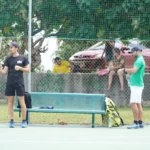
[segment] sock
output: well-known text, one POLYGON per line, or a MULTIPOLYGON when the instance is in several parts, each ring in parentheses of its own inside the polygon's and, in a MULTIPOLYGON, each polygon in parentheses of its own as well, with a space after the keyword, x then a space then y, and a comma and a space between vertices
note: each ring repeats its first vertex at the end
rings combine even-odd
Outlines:
POLYGON ((21 121, 25 121, 27 120, 23 120, 21 121))
POLYGON ((137 124, 139 124, 137 123, 139 122, 134 120, 134 123, 137 124))
POLYGON ((14 122, 14 120, 12 119, 9 121, 14 122))
POLYGON ((139 120, 138 123, 141 124, 142 124, 142 120, 139 120))

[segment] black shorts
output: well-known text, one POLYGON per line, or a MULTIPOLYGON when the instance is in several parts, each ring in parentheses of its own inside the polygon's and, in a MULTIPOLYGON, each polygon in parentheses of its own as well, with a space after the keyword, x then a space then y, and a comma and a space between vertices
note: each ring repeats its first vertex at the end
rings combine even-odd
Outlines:
POLYGON ((114 70, 116 75, 119 69, 115 69, 114 70))
POLYGON ((25 92, 24 84, 18 83, 14 83, 16 84, 6 85, 5 95, 8 96, 15 96, 15 92, 17 95, 18 96, 24 96, 25 92))
POLYGON ((105 57, 105 61, 108 62, 112 61, 114 58, 114 56, 112 55, 106 55, 105 57))

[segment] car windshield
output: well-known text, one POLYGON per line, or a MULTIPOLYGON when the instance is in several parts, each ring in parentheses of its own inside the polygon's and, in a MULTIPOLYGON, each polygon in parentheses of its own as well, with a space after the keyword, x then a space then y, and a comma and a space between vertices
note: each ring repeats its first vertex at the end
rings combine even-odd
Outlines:
POLYGON ((105 46, 104 42, 99 42, 89 48, 89 50, 102 50, 106 47, 105 46))
POLYGON ((134 47, 137 47, 143 50, 148 48, 142 45, 138 45, 133 43, 131 43, 127 46, 131 49, 134 47))
MULTIPOLYGON (((88 50, 104 50, 105 48, 105 43, 103 42, 99 42, 89 48, 88 50)), ((115 47, 120 47, 124 44, 122 42, 118 41, 115 42, 115 47)))

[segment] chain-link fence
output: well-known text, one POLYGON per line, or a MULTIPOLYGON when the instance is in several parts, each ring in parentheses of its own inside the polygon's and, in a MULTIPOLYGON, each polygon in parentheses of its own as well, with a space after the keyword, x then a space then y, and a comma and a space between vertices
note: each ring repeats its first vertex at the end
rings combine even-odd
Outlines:
MULTIPOLYGON (((141 49, 146 63, 145 75, 144 79, 145 87, 142 95, 144 111, 143 117, 144 122, 150 122, 149 116, 150 114, 149 83, 150 79, 150 44, 148 30, 149 32, 149 1, 145 0, 141 2, 129 2, 125 0, 121 1, 89 0, 70 0, 32 1, 32 32, 31 45, 29 45, 28 37, 29 7, 29 2, 25 0, 17 0, 13 1, 4 1, 0 7, 1 17, 0 26, 1 27, 0 34, 0 56, 1 64, 4 64, 5 57, 9 55, 8 41, 17 41, 20 46, 19 54, 29 56, 29 46, 31 49, 31 91, 36 92, 49 92, 72 93, 100 93, 110 97, 118 107, 121 116, 127 124, 132 122, 133 118, 131 110, 129 106, 130 90, 125 75, 123 75, 123 81, 122 85, 116 69, 111 85, 110 85, 108 67, 110 70, 112 60, 114 60, 114 48, 119 48, 119 57, 121 54, 123 60, 122 67, 130 68, 133 66, 134 58, 131 54, 127 53, 134 47, 137 47, 141 49), (60 60, 64 67, 59 68, 59 64, 60 60)), ((35 113, 31 115, 31 122, 36 123, 60 124, 60 120, 62 120, 68 124, 76 124, 86 125, 90 124, 90 115, 55 114, 37 114, 35 113)), ((6 122, 9 120, 7 112, 7 99, 4 95, 7 76, 0 74, 0 114, 0 122, 6 122)), ((29 77, 25 73, 24 77, 26 90, 28 90, 29 77)), ((96 114, 96 125, 101 125, 101 117, 96 114)), ((19 121, 20 119, 17 113, 15 113, 15 120, 19 121)))

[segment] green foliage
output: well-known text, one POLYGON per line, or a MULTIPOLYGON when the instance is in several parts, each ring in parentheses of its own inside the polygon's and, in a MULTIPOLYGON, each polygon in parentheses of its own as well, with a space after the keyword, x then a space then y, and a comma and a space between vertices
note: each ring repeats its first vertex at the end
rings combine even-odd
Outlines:
MULTIPOLYGON (((119 38, 125 40, 134 38, 138 38, 142 40, 150 39, 150 33, 149 35, 150 27, 150 10, 149 8, 150 4, 150 0, 86 0, 34 0, 32 6, 32 37, 37 36, 40 34, 44 37, 56 36, 61 39, 63 38, 79 40, 80 39, 84 40, 91 39, 112 39, 119 38)), ((28 22, 29 0, 0 0, 0 37, 27 37, 28 33, 28 22)), ((65 42, 61 48, 62 52, 59 51, 59 53, 63 58, 68 59, 75 52, 79 51, 87 47, 82 46, 75 42, 72 46, 65 42), (65 48, 67 51, 63 51, 65 48)), ((41 39, 42 43, 39 39, 39 46, 36 50, 35 54, 39 56, 36 60, 32 53, 33 60, 31 64, 40 64, 40 49, 44 40, 41 39)), ((27 48, 27 39, 22 42, 23 47, 22 54, 27 48)), ((35 45, 34 41, 32 44, 32 50, 35 49, 35 45)), ((38 66, 34 65, 33 69, 38 66)))
POLYGON ((0 30, 1 28, 0 35, 3 36, 10 36, 12 37, 17 35, 21 35, 23 33, 27 33, 28 14, 27 3, 27 1, 23 0, 10 1, 8 0, 1 0, 0 13, 0 30))
POLYGON ((4 64, 4 61, 9 52, 9 50, 7 46, 8 40, 9 39, 5 39, 1 38, 1 42, 0 45, 1 43, 0 50, 0 63, 3 64, 4 64))
MULTIPOLYGON (((44 31, 46 37, 48 36, 55 35, 59 37, 85 39, 111 39, 118 38, 125 39, 134 38, 138 38, 142 39, 149 38, 149 32, 150 28, 149 26, 150 20, 149 16, 150 12, 149 6, 150 4, 149 0, 115 0, 43 0, 34 0, 33 3, 32 22, 33 36, 42 31, 44 31)), ((17 0, 13 1, 5 0, 1 0, 0 13, 0 36, 27 36, 28 24, 28 0, 17 0)))
MULTIPOLYGON (((9 54, 9 50, 8 43, 12 40, 8 38, 1 38, 0 41, 0 63, 4 64, 5 57, 6 58, 9 54)), ((17 40, 20 45, 20 42, 21 44, 20 39, 17 39, 13 38, 13 40, 17 40)))
POLYGON ((59 46, 59 50, 57 52, 56 50, 56 55, 60 56, 61 58, 65 60, 69 60, 70 57, 75 53, 90 47, 91 46, 96 43, 96 41, 92 41, 82 40, 78 41, 80 40, 64 40, 60 47, 59 46))
POLYGON ((44 66, 42 65, 40 65, 33 70, 32 71, 37 73, 42 72, 46 72, 44 70, 44 66))

